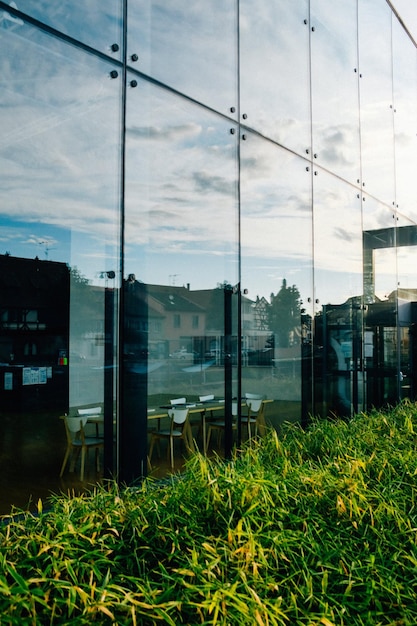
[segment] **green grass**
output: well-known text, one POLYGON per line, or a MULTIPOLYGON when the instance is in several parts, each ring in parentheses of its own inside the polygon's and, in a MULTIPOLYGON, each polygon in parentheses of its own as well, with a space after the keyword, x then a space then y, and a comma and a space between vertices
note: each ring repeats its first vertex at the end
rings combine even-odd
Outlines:
POLYGON ((188 463, 185 474, 162 484, 150 481, 136 489, 120 489, 113 483, 81 497, 56 496, 44 511, 40 502, 38 514, 23 513, 0 526, 0 621, 2 625, 86 624, 155 625, 204 624, 262 626, 368 626, 372 625, 411 626, 417 625, 417 516, 416 501, 417 453, 417 407, 407 401, 390 411, 358 415, 349 421, 315 421, 305 432, 297 425, 286 425, 279 436, 273 431, 227 463, 195 454, 188 463))

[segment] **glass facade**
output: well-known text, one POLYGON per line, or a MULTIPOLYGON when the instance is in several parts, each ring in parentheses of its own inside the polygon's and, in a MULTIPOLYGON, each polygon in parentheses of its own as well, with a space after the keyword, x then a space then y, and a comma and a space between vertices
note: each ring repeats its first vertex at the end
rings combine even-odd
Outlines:
POLYGON ((417 55, 415 43, 386 0, 345 0, 342 7, 327 0, 261 0, 255 10, 248 0, 164 3, 157 0, 58 2, 26 0, 0 3, 0 109, 2 128, 0 143, 0 514, 64 489, 82 490, 104 477, 131 484, 148 474, 159 476, 181 469, 186 450, 193 447, 227 456, 247 435, 248 394, 263 397, 266 423, 278 428, 286 420, 308 423, 310 416, 348 415, 417 395, 417 274, 414 267, 417 241, 417 55), (88 458, 82 481, 79 465, 65 464, 67 417, 80 418, 81 436, 103 442, 99 468, 88 458), (172 401, 188 409, 187 423, 170 457, 172 401))

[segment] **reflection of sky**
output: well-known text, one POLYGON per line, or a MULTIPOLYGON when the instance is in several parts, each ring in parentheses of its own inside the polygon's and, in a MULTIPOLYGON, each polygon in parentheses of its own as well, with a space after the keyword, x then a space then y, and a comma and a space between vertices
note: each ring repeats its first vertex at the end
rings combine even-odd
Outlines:
POLYGON ((252 0, 246 0, 240 3, 240 28, 241 76, 240 85, 242 113, 247 114, 248 124, 252 127, 282 144, 303 153, 310 142, 309 109, 308 44, 308 26, 304 24, 304 19, 308 18, 308 6, 306 1, 292 2, 290 11, 286 2, 277 3, 266 0, 257 0, 255 10, 252 0))
MULTIPOLYGON (((1 30, 2 62, 0 105, 3 128, 0 140, 0 171, 7 174, 0 188, 1 252, 67 261, 92 278, 102 269, 105 257, 113 270, 118 232, 119 186, 118 139, 120 81, 107 78, 110 67, 26 26, 18 26, 1 30)), ((237 275, 237 135, 230 135, 230 122, 141 81, 137 89, 128 89, 126 271, 147 282, 191 284, 192 288, 212 287, 225 280, 235 282, 237 275)), ((250 138, 241 148, 243 285, 253 294, 266 295, 278 291, 284 278, 308 291, 311 278, 312 238, 310 179, 302 160, 282 153, 250 138)), ((210 14, 211 6, 182 0, 168 7, 162 2, 149 2, 145 20, 143 3, 130 3, 131 27, 129 45, 140 57, 138 68, 223 111, 236 92, 232 77, 236 61, 233 34, 235 26, 229 4, 210 14)), ((241 4, 242 100, 250 124, 301 150, 309 139, 307 30, 303 23, 307 2, 288 12, 284 3, 259 2, 255 13, 249 0, 241 4), (257 35, 268 24, 263 39, 257 35), (274 24, 280 21, 279 38, 274 24)), ((313 61, 320 70, 327 58, 326 72, 313 74, 314 139, 321 149, 319 157, 350 180, 357 147, 351 131, 358 109, 350 110, 351 84, 344 84, 343 77, 353 63, 353 46, 340 47, 347 20, 330 23, 331 16, 322 10, 329 3, 313 2, 317 27, 313 44, 313 61), (323 33, 336 29, 343 34, 330 40, 323 33)), ((361 272, 360 225, 352 219, 350 191, 341 180, 315 178, 316 236, 315 261, 320 290, 351 296, 361 272), (348 274, 351 287, 342 279, 348 274)), ((71 2, 21 1, 21 9, 68 32, 103 49, 88 30, 107 40, 118 27, 118 3, 88 0, 77 8, 71 2)), ((380 80, 388 66, 382 64, 379 41, 377 53, 365 46, 362 61, 370 77, 363 87, 363 148, 377 165, 371 170, 364 168, 371 181, 387 196, 384 185, 388 178, 380 161, 390 152, 382 146, 379 111, 389 92, 390 83, 380 80)), ((372 211, 365 205, 366 228, 377 228, 388 219, 383 210, 372 211)), ((369 13, 368 30, 362 29, 363 42, 373 41, 376 32, 374 15, 369 13)), ((407 74, 397 81, 398 98, 407 101, 407 74)), ((385 4, 378 3, 383 18, 387 16, 385 4)), ((404 63, 394 65, 399 78, 404 63)))
POLYGON ((14 255, 45 258, 45 251, 51 260, 59 260, 78 266, 81 272, 91 278, 103 268, 107 242, 117 239, 118 179, 119 81, 109 80, 109 68, 103 63, 87 57, 74 49, 44 35, 27 26, 20 25, 15 30, 0 30, 2 53, 2 72, 0 78, 0 108, 3 129, 0 139, 0 169, 3 179, 0 191, 1 249, 14 255))
MULTIPOLYGON (((122 4, 121 0, 61 0, 53 2, 49 0, 17 0, 8 3, 30 16, 74 38, 105 52, 109 52, 110 44, 121 42, 121 22, 122 4)), ((9 19, 6 27, 12 25, 9 19)))
POLYGON ((12 256, 28 258, 34 258, 37 256, 41 259, 47 259, 57 261, 67 262, 70 257, 70 231, 51 225, 46 225, 40 222, 22 223, 3 216, 0 219, 0 254, 4 254, 8 253, 12 256))
POLYGON ((172 275, 177 277, 176 284, 191 283, 192 288, 210 288, 226 280, 235 282, 237 274, 237 200, 236 137, 230 134, 230 125, 202 109, 155 88, 148 88, 148 100, 140 98, 143 87, 140 82, 138 91, 132 93, 129 101, 127 127, 126 246, 126 266, 139 268, 133 272, 145 282, 168 284, 172 275))
POLYGON ((311 37, 312 53, 312 94, 313 144, 314 152, 317 156, 317 161, 351 182, 356 183, 359 176, 359 111, 358 94, 357 51, 356 23, 357 19, 355 3, 349 2, 341 3, 335 11, 329 11, 329 0, 316 0, 312 5, 311 25, 314 29, 311 37))
POLYGON ((136 53, 140 59, 134 65, 136 69, 155 78, 195 99, 224 113, 230 113, 230 107, 237 107, 236 72, 236 23, 235 4, 218 0, 204 1, 176 0, 172 2, 154 0, 147 2, 129 2, 128 57, 136 53))
POLYGON ((413 0, 390 0, 401 18, 416 41, 417 41, 417 3, 413 0))

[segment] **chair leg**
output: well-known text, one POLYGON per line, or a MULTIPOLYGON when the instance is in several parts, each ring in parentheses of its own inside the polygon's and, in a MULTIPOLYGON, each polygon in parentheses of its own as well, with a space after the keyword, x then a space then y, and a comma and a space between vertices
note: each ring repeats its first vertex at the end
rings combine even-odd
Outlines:
POLYGON ((81 464, 80 477, 81 483, 84 479, 85 459, 86 453, 86 448, 84 447, 82 447, 81 454, 81 464))
POLYGON ((80 453, 80 449, 78 446, 73 452, 71 461, 70 466, 70 471, 71 473, 74 472, 76 463, 79 457, 80 453))
POLYGON ((172 436, 170 438, 170 444, 169 446, 171 458, 171 468, 174 469, 174 440, 172 436))
POLYGON ((148 460, 149 458, 149 467, 151 464, 151 460, 152 458, 155 441, 155 437, 153 436, 151 436, 151 441, 150 446, 148 460))
POLYGON ((71 449, 68 445, 67 447, 62 465, 60 473, 60 477, 62 477, 69 458, 71 451, 71 449))
POLYGON ((222 436, 224 432, 224 430, 219 428, 218 430, 218 434, 217 443, 219 449, 220 449, 222 440, 222 436))
POLYGON ((206 445, 205 454, 208 451, 211 437, 212 429, 210 425, 207 432, 206 441, 206 445))

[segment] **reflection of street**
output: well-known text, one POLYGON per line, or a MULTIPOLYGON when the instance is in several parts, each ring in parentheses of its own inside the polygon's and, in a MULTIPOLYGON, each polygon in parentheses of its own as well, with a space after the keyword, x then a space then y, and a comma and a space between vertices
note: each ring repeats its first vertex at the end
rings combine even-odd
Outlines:
POLYGON ((96 403, 98 398, 102 399, 104 391, 104 385, 103 366, 93 361, 84 360, 76 363, 75 365, 70 365, 70 381, 71 397, 74 405, 85 404, 96 403))
POLYGON ((186 395, 193 391, 197 393, 204 388, 205 385, 213 385, 219 389, 218 394, 222 394, 224 385, 223 378, 223 369, 219 367, 214 367, 214 361, 187 365, 183 360, 173 360, 169 358, 164 361, 156 363, 151 360, 148 365, 148 395, 170 392, 175 396, 182 393, 186 395))

